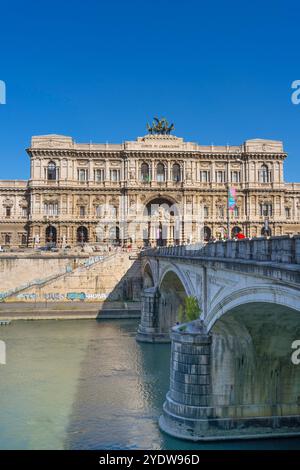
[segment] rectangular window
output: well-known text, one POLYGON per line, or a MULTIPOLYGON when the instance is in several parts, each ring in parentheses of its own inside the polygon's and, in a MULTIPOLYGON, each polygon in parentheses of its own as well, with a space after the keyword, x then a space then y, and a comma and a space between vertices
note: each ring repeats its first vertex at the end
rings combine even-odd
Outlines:
POLYGON ((104 214, 104 207, 103 205, 99 205, 95 207, 96 211, 96 216, 98 217, 102 217, 104 214))
POLYGON ((216 171, 216 182, 219 183, 225 183, 225 171, 216 171))
POLYGON ((202 171, 200 171, 200 182, 206 183, 210 182, 210 171, 204 170, 202 171))
POLYGON ((11 241, 11 234, 5 234, 4 240, 5 244, 6 245, 10 245, 11 241))
POLYGON ((118 182, 120 179, 120 170, 118 169, 112 169, 114 170, 110 170, 110 180, 114 182, 118 182))
POLYGON ((209 216, 209 207, 205 206, 204 206, 203 210, 204 218, 208 218, 209 216))
POLYGON ((261 204, 260 207, 260 215, 265 217, 270 216, 272 216, 272 204, 261 204))
POLYGON ((240 172, 238 171, 232 171, 231 174, 231 182, 235 183, 239 183, 240 181, 240 172))
POLYGON ((58 214, 58 203, 46 203, 44 206, 44 214, 46 215, 53 216, 57 216, 58 214))
POLYGON ((21 238, 20 241, 21 245, 26 245, 27 243, 27 234, 23 233, 25 234, 21 234, 21 238))
POLYGON ((234 213, 234 217, 238 218, 239 216, 239 209, 237 206, 234 208, 234 212, 232 213, 234 213))
POLYGON ((6 207, 6 217, 9 217, 7 218, 11 217, 11 208, 10 207, 6 207))
POLYGON ((88 180, 88 170, 86 169, 78 169, 78 180, 82 182, 88 180))
POLYGON ((94 171, 94 178, 95 182, 100 182, 104 181, 104 169, 98 169, 94 171))
POLYGON ((291 215, 291 209, 289 207, 285 207, 285 217, 288 219, 290 219, 291 215))
POLYGON ((22 207, 21 210, 21 215, 23 218, 27 218, 27 209, 26 207, 22 207))
POLYGON ((224 218, 224 208, 225 207, 221 206, 218 208, 218 212, 219 218, 224 218))
POLYGON ((80 216, 83 217, 84 217, 86 213, 86 209, 85 206, 80 206, 79 210, 80 209, 79 213, 80 211, 80 216))

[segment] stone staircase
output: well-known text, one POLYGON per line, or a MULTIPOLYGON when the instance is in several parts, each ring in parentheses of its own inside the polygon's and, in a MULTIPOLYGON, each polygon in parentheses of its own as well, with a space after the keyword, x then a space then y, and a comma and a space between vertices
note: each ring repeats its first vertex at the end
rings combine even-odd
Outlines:
POLYGON ((60 273, 50 278, 41 279, 32 285, 24 287, 12 293, 5 300, 10 302, 29 301, 36 301, 41 302, 48 301, 65 302, 74 301, 97 302, 125 300, 134 301, 140 301, 141 277, 140 261, 130 252, 116 252, 96 262, 86 262, 70 272, 60 273))

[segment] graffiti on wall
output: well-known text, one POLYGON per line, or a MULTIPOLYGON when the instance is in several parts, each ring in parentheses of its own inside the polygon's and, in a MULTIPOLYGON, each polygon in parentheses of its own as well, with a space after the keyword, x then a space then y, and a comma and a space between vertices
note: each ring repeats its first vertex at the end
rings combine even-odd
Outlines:
MULTIPOLYGON (((57 292, 48 292, 50 293, 45 293, 41 295, 34 293, 21 293, 16 295, 16 298, 21 301, 67 301, 86 301, 84 300, 91 301, 98 301, 107 299, 108 294, 104 293, 96 293, 74 292, 69 292, 65 294, 57 292)), ((1 299, 1 293, 0 296, 1 299)))

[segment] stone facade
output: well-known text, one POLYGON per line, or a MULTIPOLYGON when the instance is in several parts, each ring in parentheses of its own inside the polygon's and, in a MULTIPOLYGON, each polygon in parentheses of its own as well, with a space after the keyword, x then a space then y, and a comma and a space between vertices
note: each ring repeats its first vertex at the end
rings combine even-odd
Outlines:
POLYGON ((121 144, 77 144, 70 136, 50 135, 33 137, 28 152, 31 163, 29 181, 0 181, 0 246, 22 246, 55 242, 60 246, 65 244, 74 245, 86 242, 130 242, 139 246, 160 244, 182 243, 223 236, 226 232, 227 191, 230 185, 237 189, 237 209, 231 214, 230 228, 239 227, 247 237, 260 236, 267 226, 269 235, 300 234, 300 183, 284 183, 283 164, 286 157, 282 142, 269 140, 254 139, 237 146, 206 146, 193 143, 171 135, 149 134, 134 141, 126 141, 121 144), (182 216, 175 235, 174 213, 170 212, 168 220, 159 212, 149 218, 148 206, 153 202, 163 206, 181 205, 182 216), (123 221, 136 222, 136 230, 133 235, 123 221), (202 227, 197 226, 199 206, 202 211, 202 227), (188 231, 186 220, 192 213, 194 217, 188 231))

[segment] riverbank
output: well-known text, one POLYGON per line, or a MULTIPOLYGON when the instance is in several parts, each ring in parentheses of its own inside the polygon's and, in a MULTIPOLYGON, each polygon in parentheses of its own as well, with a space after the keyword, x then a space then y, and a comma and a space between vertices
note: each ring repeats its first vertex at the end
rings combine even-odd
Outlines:
POLYGON ((140 306, 140 302, 127 302, 115 301, 98 303, 90 302, 87 303, 75 301, 76 302, 12 302, 8 303, 4 302, 0 303, 0 319, 3 320, 58 320, 97 319, 133 319, 140 318, 141 313, 140 306))

